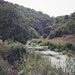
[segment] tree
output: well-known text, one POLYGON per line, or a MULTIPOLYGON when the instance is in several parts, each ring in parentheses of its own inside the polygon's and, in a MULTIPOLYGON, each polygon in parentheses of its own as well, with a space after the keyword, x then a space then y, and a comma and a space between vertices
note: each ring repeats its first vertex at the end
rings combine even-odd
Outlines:
POLYGON ((17 10, 18 9, 14 7, 16 6, 10 5, 12 6, 4 7, 0 7, 0 30, 1 28, 0 32, 1 30, 1 35, 0 36, 2 36, 2 39, 5 40, 9 38, 12 38, 13 39, 21 42, 24 43, 29 39, 28 28, 27 24, 26 26, 25 23, 25 19, 24 15, 17 10), (24 29, 23 27, 24 25, 24 29), (11 14, 12 14, 12 15, 11 16, 11 14))
POLYGON ((51 39, 55 37, 55 31, 51 31, 49 35, 49 39, 51 39))

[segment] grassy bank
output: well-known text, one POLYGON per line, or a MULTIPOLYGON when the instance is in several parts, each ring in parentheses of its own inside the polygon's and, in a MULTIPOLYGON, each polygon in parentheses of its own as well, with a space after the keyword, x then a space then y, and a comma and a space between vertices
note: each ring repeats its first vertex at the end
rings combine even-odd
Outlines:
POLYGON ((30 42, 29 40, 27 44, 30 45, 38 46, 42 46, 46 49, 49 49, 56 52, 62 52, 62 53, 67 55, 70 56, 75 56, 75 45, 73 43, 64 41, 62 40, 55 40, 41 39, 32 39, 30 42))
MULTIPOLYGON (((63 71, 61 68, 56 69, 55 65, 54 67, 52 67, 51 63, 47 61, 48 60, 42 57, 40 56, 42 55, 37 54, 33 51, 26 50, 25 45, 22 44, 17 42, 15 43, 11 41, 7 42, 9 41, 5 41, 1 46, 0 44, 0 57, 1 55, 0 60, 0 74, 3 75, 12 75, 10 74, 19 75, 68 75, 68 73, 64 72, 63 71)), ((40 45, 40 40, 39 43, 40 45)))

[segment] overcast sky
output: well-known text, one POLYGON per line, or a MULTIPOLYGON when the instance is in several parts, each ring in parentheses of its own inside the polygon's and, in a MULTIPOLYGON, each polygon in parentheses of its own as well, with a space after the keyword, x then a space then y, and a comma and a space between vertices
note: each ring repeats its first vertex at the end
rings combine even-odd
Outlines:
POLYGON ((6 1, 13 2, 11 3, 16 3, 25 7, 28 7, 36 10, 37 11, 42 11, 42 12, 47 14, 51 16, 56 16, 65 15, 75 12, 75 0, 4 0, 6 1))

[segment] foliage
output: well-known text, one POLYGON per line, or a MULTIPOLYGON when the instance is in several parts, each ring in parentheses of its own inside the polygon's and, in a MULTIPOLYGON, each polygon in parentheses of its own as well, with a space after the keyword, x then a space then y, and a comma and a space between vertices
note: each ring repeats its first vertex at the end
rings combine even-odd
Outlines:
POLYGON ((33 40, 29 41, 29 45, 35 45, 35 46, 43 46, 44 49, 49 49, 56 52, 62 52, 64 54, 68 55, 68 56, 74 56, 75 52, 74 51, 75 48, 74 48, 74 45, 70 43, 64 43, 63 45, 62 42, 58 42, 58 41, 54 42, 53 41, 36 40, 36 39, 33 39, 33 40), (69 44, 69 45, 68 44, 69 44), (71 44, 71 45, 70 44, 71 44), (70 45, 70 46, 69 46, 70 45))
POLYGON ((24 6, 20 6, 16 4, 15 5, 11 3, 3 1, 0 1, 0 7, 1 5, 0 10, 0 38, 4 40, 8 39, 9 38, 16 40, 23 43, 26 43, 26 41, 32 38, 39 38, 40 36, 40 35, 44 37, 45 39, 48 35, 50 39, 56 37, 60 37, 64 35, 73 34, 75 34, 75 12, 70 15, 61 16, 55 17, 51 17, 46 14, 42 14, 44 13, 39 11, 40 12, 38 12, 33 9, 22 7, 24 6), (49 32, 50 30, 50 32, 49 36, 47 33, 44 33, 44 30, 47 26, 47 28, 49 27, 51 28, 47 31, 49 32), (39 31, 38 29, 37 31, 35 27, 37 26, 37 27, 39 26, 39 31), (42 29, 40 29, 41 28, 40 25, 42 26, 42 29))
POLYGON ((67 51, 65 50, 61 52, 64 54, 67 54, 67 51))
POLYGON ((47 38, 47 34, 44 34, 43 37, 44 39, 47 38))
POLYGON ((30 9, 30 8, 26 8, 22 6, 20 6, 16 4, 15 6, 18 8, 26 17, 33 17, 35 20, 39 20, 41 22, 42 25, 46 27, 46 23, 47 25, 50 24, 51 25, 52 22, 52 19, 47 14, 43 14, 43 12, 40 11, 38 12, 33 9, 30 9), (47 23, 48 23, 48 24, 47 23))
POLYGON ((3 1, 0 1, 1 6, 0 9, 0 37, 3 41, 9 39, 14 39, 15 42, 15 40, 25 44, 28 39, 35 38, 37 38, 41 35, 39 35, 37 31, 36 33, 36 30, 32 28, 35 21, 36 20, 32 17, 28 17, 24 15, 24 13, 19 10, 19 9, 17 8, 22 6, 18 6, 18 7, 15 5, 14 4, 3 1))
POLYGON ((60 50, 57 48, 54 49, 55 52, 59 52, 60 50))
POLYGON ((74 51, 75 50, 75 46, 74 45, 70 43, 66 43, 66 47, 69 49, 70 49, 74 51))
POLYGON ((10 75, 11 72, 12 74, 12 68, 11 71, 10 70, 9 72, 10 68, 9 64, 10 64, 14 66, 13 67, 17 70, 15 71, 18 71, 18 74, 21 75, 26 75, 24 74, 29 75, 30 74, 31 75, 35 75, 33 74, 39 75, 37 74, 41 75, 45 75, 43 74, 49 75, 53 75, 51 74, 56 75, 58 75, 60 71, 61 70, 61 73, 60 74, 64 75, 65 74, 62 69, 59 70, 60 69, 56 69, 55 65, 53 68, 50 62, 48 61, 44 61, 48 59, 44 59, 40 54, 36 54, 34 51, 26 50, 25 51, 24 45, 23 45, 19 43, 12 43, 14 42, 11 43, 6 41, 2 46, 1 48, 0 46, 0 52, 3 58, 3 60, 7 59, 5 60, 8 60, 4 63, 4 61, 2 63, 0 60, 0 74, 3 75, 10 75), (9 63, 8 65, 6 62, 10 62, 9 63), (2 53, 3 51, 3 55, 2 53))
POLYGON ((51 31, 49 35, 49 39, 51 39, 55 37, 55 32, 53 31, 51 31))
POLYGON ((39 74, 39 75, 43 75, 46 74, 46 75, 52 75, 53 74, 53 75, 58 75, 59 73, 60 72, 60 74, 64 75, 64 72, 62 71, 62 69, 59 70, 59 69, 56 69, 54 65, 54 68, 52 67, 51 63, 47 61, 45 61, 46 59, 45 60, 39 54, 35 54, 33 51, 29 52, 29 55, 26 56, 24 56, 28 58, 24 58, 24 61, 22 61, 22 64, 21 64, 18 66, 18 71, 19 71, 19 73, 20 75, 23 74, 23 75, 26 74, 26 75, 29 75, 30 74, 30 75, 34 75, 35 73, 37 75, 39 74), (61 70, 61 71, 60 71, 61 70))
POLYGON ((26 53, 26 49, 20 44, 17 44, 14 43, 5 45, 4 44, 0 46, 0 52, 3 57, 4 60, 8 60, 9 63, 13 65, 14 65, 14 62, 18 60, 21 60, 22 56, 22 55, 26 53), (14 45, 13 46, 13 44, 14 44, 14 45))
POLYGON ((10 75, 12 71, 9 71, 10 67, 8 63, 9 62, 1 61, 0 62, 0 75, 10 75))
POLYGON ((31 41, 27 41, 27 45, 31 45, 31 41))
POLYGON ((30 29, 30 38, 39 38, 40 36, 40 35, 35 29, 31 28, 30 29))
POLYGON ((66 15, 61 17, 60 16, 55 18, 55 23, 57 27, 53 27, 53 26, 52 24, 52 28, 50 32, 49 37, 50 39, 56 37, 60 37, 64 35, 75 34, 75 12, 70 15, 66 15), (58 27, 58 25, 59 25, 59 26, 58 27))
POLYGON ((9 38, 19 41, 23 43, 26 43, 27 40, 29 35, 27 35, 28 33, 26 27, 25 29, 20 26, 21 25, 25 24, 24 23, 24 17, 15 7, 11 5, 12 6, 4 7, 0 7, 0 24, 1 34, 0 35, 2 36, 2 40, 5 40, 9 38), (11 16, 11 14, 12 14, 12 15, 11 16))
MULTIPOLYGON (((43 59, 40 55, 30 51, 26 50, 26 48, 21 43, 25 44, 27 41, 28 40, 32 38, 39 38, 42 34, 44 38, 48 37, 46 36, 48 35, 44 34, 43 33, 44 28, 50 26, 50 32, 49 37, 50 39, 56 37, 60 37, 64 35, 73 34, 75 34, 75 12, 70 15, 61 16, 54 18, 55 17, 50 17, 46 14, 41 13, 43 12, 38 12, 32 9, 23 7, 16 4, 14 4, 0 0, 0 39, 1 39, 6 42, 0 45, 0 56, 1 54, 3 60, 4 61, 0 60, 0 74, 3 75, 10 75, 9 68, 9 64, 13 65, 15 69, 19 72, 20 75, 35 75, 33 74, 40 75, 63 75, 67 74, 63 72, 61 68, 60 69, 56 69, 56 67, 52 67, 51 63, 48 62, 43 59), (38 22, 37 26, 39 23, 43 28, 37 31, 38 30, 34 29, 34 26, 36 26, 36 24, 37 20, 38 22), (8 39, 14 39, 11 41, 8 39), (20 41, 16 43, 15 42, 15 41, 20 41), (4 40, 8 40, 9 42, 8 42, 4 40), (6 61, 8 62, 3 62, 6 61)), ((61 52, 70 56, 73 54, 71 54, 71 50, 73 50, 73 51, 75 50, 75 46, 72 44, 68 43, 63 45, 54 43, 49 41, 38 41, 34 40, 36 41, 29 41, 27 45, 44 46, 45 49, 48 48, 52 50, 61 52)))

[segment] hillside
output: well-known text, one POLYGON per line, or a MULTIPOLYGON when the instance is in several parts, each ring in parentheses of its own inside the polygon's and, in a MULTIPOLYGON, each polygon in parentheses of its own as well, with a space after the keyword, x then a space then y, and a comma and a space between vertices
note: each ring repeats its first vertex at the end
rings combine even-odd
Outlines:
POLYGON ((74 75, 75 71, 73 67, 70 66, 74 64, 75 64, 75 58, 72 57, 75 57, 75 12, 69 15, 60 16, 56 17, 51 17, 48 15, 43 13, 43 12, 21 6, 17 4, 12 4, 14 3, 7 2, 3 0, 0 0, 0 75, 69 75, 74 75), (50 61, 54 58, 57 60, 53 60, 58 64, 57 66, 60 65, 60 67, 58 68, 57 68, 55 64, 53 65, 52 61, 50 61), (44 53, 44 51, 50 51, 45 54, 41 54, 42 51, 44 53), (59 64, 63 64, 64 65, 64 63, 68 65, 61 67, 61 65, 59 64), (74 60, 70 60, 71 57, 74 60), (51 52, 55 53, 52 55, 51 52), (66 56, 67 58, 64 57, 66 56), (69 62, 71 63, 66 63, 69 62), (63 55, 63 59, 62 57, 63 55), (61 63, 59 62, 63 62, 61 63), (49 53, 50 52, 50 55, 49 53), (52 59, 51 58, 52 56, 52 59), (58 59, 58 62, 57 61, 58 59), (64 61, 65 59, 65 62, 64 61), (71 62, 72 61, 74 62, 71 62))
POLYGON ((49 35, 49 38, 60 37, 64 35, 66 35, 75 34, 75 12, 70 15, 68 17, 68 14, 66 18, 66 15, 63 20, 60 21, 60 17, 58 17, 58 22, 54 24, 56 24, 57 25, 52 25, 52 27, 50 31, 51 31, 49 35), (61 23, 61 21, 62 21, 62 22, 61 23))
MULTIPOLYGON (((1 0, 0 3, 0 11, 2 14, 0 14, 1 15, 0 18, 1 19, 0 22, 1 20, 0 25, 1 25, 0 28, 1 26, 0 37, 4 38, 2 39, 4 40, 10 38, 12 38, 16 40, 16 38, 19 36, 17 35, 18 36, 14 35, 13 37, 13 31, 17 30, 16 31, 16 33, 18 33, 17 31, 18 29, 21 30, 22 31, 19 31, 19 35, 21 35, 20 32, 22 33, 23 34, 27 37, 27 39, 35 38, 39 38, 41 36, 39 35, 44 36, 46 37, 44 38, 49 37, 51 40, 51 38, 65 36, 63 35, 75 34, 75 13, 70 14, 72 15, 67 15, 55 17, 50 17, 49 15, 45 14, 42 13, 44 12, 34 10, 34 9, 27 8, 22 6, 20 6, 17 4, 15 4, 3 1, 4 0, 1 0), (17 26, 22 27, 20 28, 17 27, 17 26), (9 34, 8 30, 11 32, 9 34), (21 32, 25 32, 26 33, 23 33, 21 32), (8 36, 5 38, 3 37, 8 36), (1 21, 2 19, 4 21, 1 21), (17 29, 15 29, 16 26, 17 29), (23 31, 21 29, 25 30, 23 31), (29 34, 27 35, 24 34, 29 34), (9 36, 12 35, 11 37, 9 36), (11 18, 11 22, 10 20, 11 18), (3 31, 2 29, 3 27, 3 31), (2 16, 3 15, 3 18, 2 16), (9 29, 10 28, 10 31, 9 29), (4 31, 5 30, 7 31, 4 31)), ((18 41, 21 39, 20 37, 18 41)), ((23 40, 23 37, 22 38, 23 40)))
MULTIPOLYGON (((0 33, 0 37, 3 37, 1 39, 5 40, 9 38, 13 38, 15 40, 19 41, 19 40, 24 38, 25 37, 27 38, 24 40, 34 38, 38 38, 41 34, 42 36, 43 31, 42 33, 42 29, 48 25, 51 25, 52 21, 51 23, 51 18, 46 14, 44 14, 41 12, 40 11, 38 12, 32 9, 23 7, 24 6, 20 6, 16 4, 15 5, 12 3, 6 2, 2 0, 0 2, 0 13, 1 11, 0 18, 0 30, 1 28, 0 33), (19 36, 17 36, 19 35, 23 36, 22 38, 19 36), (20 34, 24 34, 24 37, 23 35, 20 34), (19 28, 20 31, 18 31, 19 28), (19 39, 16 38, 19 37, 19 39), (38 27, 39 24, 39 29, 38 27), (30 33, 33 32, 32 34, 30 33), (33 31, 34 29, 34 33, 33 31), (13 34, 14 32, 14 36, 13 34), (19 34, 17 35, 15 34, 19 34), (39 34, 40 32, 40 35, 39 34)), ((19 42, 24 42, 22 40, 19 42)))

